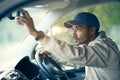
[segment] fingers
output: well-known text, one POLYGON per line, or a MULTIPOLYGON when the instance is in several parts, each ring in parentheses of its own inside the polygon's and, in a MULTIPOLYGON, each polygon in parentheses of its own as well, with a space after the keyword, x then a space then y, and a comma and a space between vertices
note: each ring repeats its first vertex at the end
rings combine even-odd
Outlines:
POLYGON ((23 22, 27 24, 27 23, 30 24, 28 23, 32 24, 33 22, 32 18, 30 17, 25 18, 27 17, 25 16, 18 16, 14 18, 16 19, 14 20, 20 21, 18 22, 23 22))
POLYGON ((26 18, 22 17, 17 17, 15 18, 17 21, 24 22, 28 22, 28 21, 26 18))
POLYGON ((51 55, 51 53, 45 50, 40 50, 39 52, 41 57, 44 58, 47 56, 51 55))
POLYGON ((21 17, 21 21, 22 20, 26 21, 25 20, 32 22, 33 20, 29 14, 28 11, 22 9, 18 10, 24 15, 19 17, 21 17))
POLYGON ((21 9, 20 11, 22 12, 23 16, 24 17, 28 19, 31 18, 31 17, 28 12, 28 11, 21 9))
POLYGON ((40 50, 39 52, 40 54, 51 55, 51 53, 45 50, 40 50))
POLYGON ((15 17, 15 22, 20 25, 24 25, 24 24, 21 17, 15 17))
POLYGON ((33 20, 29 14, 28 11, 21 9, 18 11, 22 12, 23 16, 17 16, 16 19, 18 21, 21 23, 21 22, 28 23, 32 23, 33 21, 33 20))
POLYGON ((23 17, 15 17, 15 22, 21 25, 23 25, 27 23, 29 23, 29 21, 23 17))

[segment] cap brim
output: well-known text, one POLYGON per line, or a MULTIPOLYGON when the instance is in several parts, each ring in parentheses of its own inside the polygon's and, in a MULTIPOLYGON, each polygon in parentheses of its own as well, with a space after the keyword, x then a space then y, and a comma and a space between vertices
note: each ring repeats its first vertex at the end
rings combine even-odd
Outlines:
POLYGON ((72 21, 68 21, 64 22, 64 26, 67 28, 72 28, 73 25, 77 25, 75 26, 82 24, 80 22, 73 20, 72 21))

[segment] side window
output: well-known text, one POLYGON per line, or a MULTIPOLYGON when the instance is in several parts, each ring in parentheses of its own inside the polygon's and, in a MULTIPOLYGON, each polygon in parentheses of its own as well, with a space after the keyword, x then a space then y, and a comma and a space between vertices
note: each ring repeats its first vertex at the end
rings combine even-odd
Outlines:
POLYGON ((4 19, 0 21, 0 57, 1 61, 0 59, 0 64, 3 64, 7 61, 11 60, 11 56, 15 53, 14 52, 20 44, 21 42, 25 37, 26 33, 24 29, 20 26, 19 26, 13 22, 14 21, 7 19, 9 18, 4 18, 4 19))
MULTIPOLYGON (((7 18, 3 18, 0 22, 0 64, 4 64, 7 62, 17 58, 21 58, 22 55, 26 55, 22 53, 18 54, 16 54, 17 50, 19 52, 21 52, 23 51, 18 49, 20 49, 20 47, 24 41, 24 40, 27 36, 29 34, 27 34, 25 29, 21 26, 14 22, 14 20, 10 20, 6 17, 7 18)), ((35 23, 34 22, 35 26, 40 22, 40 21, 47 13, 48 11, 47 10, 39 12, 36 11, 39 9, 29 8, 25 8, 25 10, 27 10, 29 12, 35 23)), ((23 49, 28 50, 26 49, 27 47, 29 42, 28 40, 28 43, 25 43, 26 46, 22 47, 23 49)), ((14 16, 15 16, 14 12, 13 15, 14 16)), ((1 68, 2 65, 0 65, 1 68)))
POLYGON ((53 32, 53 34, 56 38, 61 39, 69 43, 69 44, 73 44, 74 42, 72 38, 72 34, 70 30, 66 29, 63 24, 65 21, 73 19, 76 14, 80 12, 90 12, 96 15, 98 18, 100 22, 100 30, 102 30, 106 31, 108 37, 112 38, 117 44, 119 47, 120 49, 120 37, 116 36, 116 35, 120 34, 120 26, 119 28, 120 24, 120 3, 111 3, 107 4, 104 4, 96 6, 93 6, 85 8, 80 9, 72 12, 66 15, 58 21, 60 22, 58 23, 54 26, 52 30, 53 32))
POLYGON ((53 36, 58 39, 62 40, 68 43, 69 44, 74 44, 74 42, 72 38, 72 29, 65 28, 64 26, 64 22, 68 20, 72 20, 76 14, 76 10, 75 12, 70 13, 66 15, 59 20, 58 19, 58 23, 52 27, 52 36, 53 36))

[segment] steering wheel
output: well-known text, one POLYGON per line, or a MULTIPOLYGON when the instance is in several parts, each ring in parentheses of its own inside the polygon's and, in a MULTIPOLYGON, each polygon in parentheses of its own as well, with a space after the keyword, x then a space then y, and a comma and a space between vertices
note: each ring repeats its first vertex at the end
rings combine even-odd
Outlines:
POLYGON ((55 62, 57 61, 55 61, 49 56, 48 55, 44 58, 42 58, 40 53, 36 53, 35 56, 36 61, 38 64, 43 74, 44 73, 47 77, 47 79, 54 80, 68 80, 68 78, 66 74, 62 69, 58 63, 55 62))

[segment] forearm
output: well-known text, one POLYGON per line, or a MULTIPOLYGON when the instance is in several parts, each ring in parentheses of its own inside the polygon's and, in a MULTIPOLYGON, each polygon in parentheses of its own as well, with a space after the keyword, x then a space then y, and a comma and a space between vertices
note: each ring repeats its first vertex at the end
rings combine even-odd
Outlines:
POLYGON ((73 57, 75 53, 75 50, 72 45, 70 45, 66 43, 65 42, 52 37, 52 38, 48 36, 44 36, 46 37, 38 44, 41 45, 42 45, 44 49, 50 52, 59 59, 61 60, 59 61, 66 61, 68 59, 73 57))

